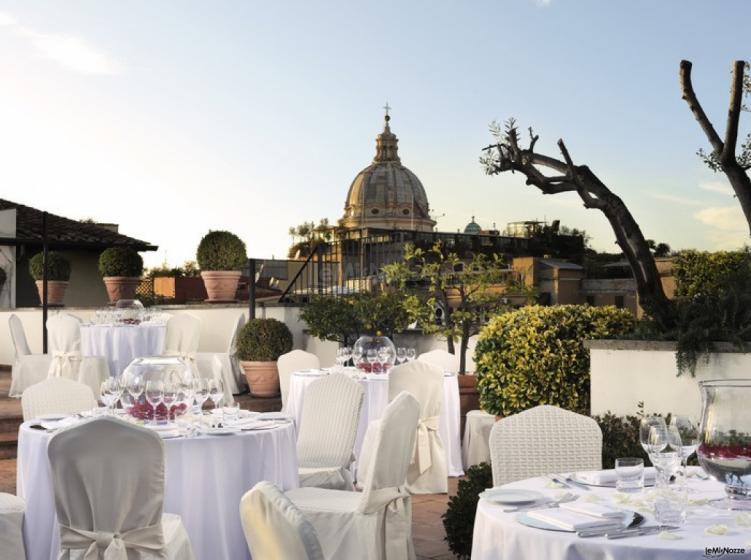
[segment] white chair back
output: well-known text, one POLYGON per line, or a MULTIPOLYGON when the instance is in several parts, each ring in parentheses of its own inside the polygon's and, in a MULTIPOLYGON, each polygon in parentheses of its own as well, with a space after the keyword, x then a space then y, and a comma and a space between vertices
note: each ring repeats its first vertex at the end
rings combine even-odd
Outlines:
POLYGON ((49 352, 53 357, 48 374, 50 377, 59 376, 78 380, 78 372, 82 358, 81 351, 81 345, 80 322, 74 317, 66 313, 59 313, 47 319, 48 341, 49 352))
POLYGON ((456 374, 459 371, 460 363, 459 357, 442 349, 435 349, 428 352, 420 354, 418 358, 418 361, 429 363, 434 365, 441 369, 443 372, 456 374))
POLYGON ((596 421, 592 418, 550 405, 541 405, 497 421, 491 430, 489 443, 494 486, 541 475, 581 470, 598 470, 602 468, 602 433, 596 421))
POLYGON ((18 316, 12 313, 9 318, 9 326, 13 344, 14 344, 16 358, 26 355, 30 355, 31 351, 29 347, 22 322, 18 316))
POLYGON ((128 554, 122 549, 142 552, 142 556, 163 557, 164 537, 162 526, 162 514, 164 494, 164 448, 160 437, 152 431, 132 425, 111 417, 94 419, 64 430, 52 437, 48 449, 60 533, 62 554, 71 549, 84 549, 93 554, 91 558, 123 558, 128 554))
POLYGON ((4 493, 0 493, 0 555, 4 558, 18 560, 24 560, 26 557, 23 535, 23 527, 25 508, 24 500, 14 495, 4 493))
POLYGON ((201 321, 195 316, 185 313, 173 315, 168 321, 166 328, 164 351, 166 355, 194 356, 198 351, 200 339, 201 321))
POLYGON ((275 559, 325 560, 315 529, 291 501, 270 482, 263 481, 258 483, 242 497, 240 505, 240 514, 244 532, 252 557, 260 560, 275 559))
POLYGON ((303 407, 297 444, 299 467, 349 467, 352 460, 352 451, 358 427, 364 392, 363 387, 357 382, 342 374, 336 373, 314 381, 307 387, 303 407))
POLYGON ((320 359, 314 354, 300 350, 294 350, 280 356, 277 361, 277 366, 279 374, 281 396, 283 409, 286 405, 288 394, 291 374, 296 371, 307 369, 315 369, 320 368, 320 359))
POLYGON ((367 452, 370 456, 362 485, 363 493, 358 510, 366 512, 375 511, 398 496, 406 497, 410 496, 404 488, 407 472, 413 452, 417 425, 419 418, 420 405, 411 394, 404 392, 395 397, 386 408, 381 418, 377 421, 370 424, 366 433, 363 449, 368 448, 367 452))
POLYGON ((229 341, 228 350, 228 354, 231 356, 235 356, 237 352, 237 341, 239 334, 246 322, 245 314, 241 313, 236 320, 234 329, 229 341))
POLYGON ((23 391, 21 400, 24 422, 48 414, 73 414, 92 409, 97 405, 96 400, 91 388, 86 385, 70 379, 59 377, 51 377, 33 385, 23 391))

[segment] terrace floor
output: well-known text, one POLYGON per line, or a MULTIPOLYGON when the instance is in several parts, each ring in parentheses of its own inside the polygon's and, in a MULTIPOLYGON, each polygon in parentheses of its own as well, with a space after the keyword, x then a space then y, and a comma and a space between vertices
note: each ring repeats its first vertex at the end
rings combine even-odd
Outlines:
MULTIPOLYGON (((413 497, 413 538, 418 560, 449 560, 453 558, 444 539, 445 535, 441 518, 446 509, 449 496, 437 494, 413 497)), ((10 380, 10 369, 5 367, 0 367, 0 492, 16 493, 16 461, 17 431, 22 419, 20 400, 7 397, 10 380)), ((238 397, 241 407, 246 409, 262 411, 279 410, 281 406, 280 399, 258 399, 246 394, 238 397)), ((457 486, 457 478, 449 478, 449 495, 455 494, 457 486)))

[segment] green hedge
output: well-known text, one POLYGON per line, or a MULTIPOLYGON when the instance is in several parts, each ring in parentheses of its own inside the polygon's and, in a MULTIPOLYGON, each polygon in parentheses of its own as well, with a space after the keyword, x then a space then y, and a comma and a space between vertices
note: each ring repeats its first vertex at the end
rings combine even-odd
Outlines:
POLYGON ((113 247, 105 250, 100 254, 98 265, 100 274, 104 277, 140 277, 143 272, 143 260, 139 253, 133 249, 128 247, 113 247))
POLYGON ((708 252, 692 250, 681 251, 674 256, 672 268, 676 284, 676 297, 715 296, 724 290, 727 283, 737 273, 747 267, 751 259, 749 249, 737 251, 726 251, 708 252))
MULTIPOLYGON (((71 268, 69 260, 59 253, 50 251, 47 256, 48 258, 48 280, 55 281, 69 281, 71 272, 71 268)), ((43 280, 44 270, 44 265, 43 261, 44 255, 41 251, 30 258, 29 263, 29 271, 34 280, 43 280)))
POLYGON ((229 231, 211 231, 201 239, 197 251, 197 261, 201 270, 210 271, 232 271, 239 270, 247 263, 246 245, 239 237, 229 231))
POLYGON ((280 355, 291 351, 293 344, 292 334, 287 326, 282 322, 275 319, 251 319, 243 327, 238 337, 237 344, 237 354, 240 360, 247 361, 276 361, 280 355))
POLYGON ((634 329, 634 318, 629 312, 613 307, 591 307, 587 305, 556 305, 552 306, 528 306, 493 317, 480 333, 475 352, 477 383, 482 408, 492 414, 507 416, 541 404, 550 404, 585 414, 589 413, 589 353, 583 344, 586 339, 611 338, 634 329))

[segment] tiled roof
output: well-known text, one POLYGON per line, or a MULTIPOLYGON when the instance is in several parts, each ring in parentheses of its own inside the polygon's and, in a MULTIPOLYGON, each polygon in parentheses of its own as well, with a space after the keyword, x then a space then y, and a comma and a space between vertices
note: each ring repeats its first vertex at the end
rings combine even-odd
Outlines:
MULTIPOLYGON (((147 242, 124 235, 92 223, 86 223, 47 213, 47 223, 48 241, 57 244, 64 244, 66 248, 104 248, 114 246, 130 246, 140 251, 149 250, 156 250, 157 247, 147 242)), ((16 238, 42 243, 42 231, 43 211, 27 206, 6 200, 0 198, 0 210, 16 209, 17 213, 16 224, 16 238)))

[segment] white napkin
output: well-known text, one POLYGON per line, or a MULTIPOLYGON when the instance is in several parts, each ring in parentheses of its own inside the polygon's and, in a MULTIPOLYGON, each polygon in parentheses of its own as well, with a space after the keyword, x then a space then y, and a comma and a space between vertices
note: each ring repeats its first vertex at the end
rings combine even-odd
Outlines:
POLYGON ((269 421, 292 421, 291 417, 281 412, 264 412, 266 413, 260 413, 254 418, 258 420, 269 421))
POLYGON ((603 504, 588 502, 574 501, 559 504, 560 509, 601 519, 623 519, 625 516, 625 512, 610 506, 603 504))
MULTIPOLYGON (((585 471, 577 472, 574 478, 588 484, 597 485, 607 485, 614 484, 617 480, 617 475, 615 469, 605 469, 607 470, 593 471, 585 471)), ((656 475, 654 467, 646 467, 644 470, 644 474, 645 482, 655 481, 656 475)))
POLYGON ((50 421, 44 421, 39 424, 46 430, 55 430, 71 426, 77 424, 80 420, 74 416, 70 416, 60 420, 50 421))
POLYGON ((531 518, 539 520, 567 531, 577 531, 612 525, 613 519, 597 519, 589 515, 581 514, 559 508, 546 509, 530 511, 527 515, 531 518))

